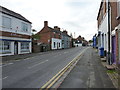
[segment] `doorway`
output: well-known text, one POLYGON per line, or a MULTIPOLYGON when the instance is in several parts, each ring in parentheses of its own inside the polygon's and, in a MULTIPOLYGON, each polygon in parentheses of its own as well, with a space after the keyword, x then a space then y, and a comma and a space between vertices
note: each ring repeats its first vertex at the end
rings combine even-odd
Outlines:
POLYGON ((16 40, 14 43, 14 53, 15 55, 18 54, 18 42, 16 40))
POLYGON ((116 40, 115 36, 112 36, 112 63, 116 64, 116 40))

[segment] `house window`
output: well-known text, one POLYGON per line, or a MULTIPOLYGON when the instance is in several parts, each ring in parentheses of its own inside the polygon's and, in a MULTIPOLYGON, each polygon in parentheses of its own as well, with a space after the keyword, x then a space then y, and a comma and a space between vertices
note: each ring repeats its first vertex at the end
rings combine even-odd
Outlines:
POLYGON ((59 38, 60 40, 61 36, 59 33, 59 38))
POLYGON ((11 51, 11 42, 9 41, 1 41, 0 39, 0 53, 10 53, 11 51))
POLYGON ((2 41, 0 39, 0 52, 1 54, 3 49, 2 48, 3 44, 2 46, 2 41))
POLYGON ((60 44, 59 42, 59 46, 60 48, 60 44))
POLYGON ((26 51, 24 52, 29 51, 29 42, 21 42, 21 51, 23 52, 26 51))
POLYGON ((23 32, 27 32, 28 30, 28 25, 26 23, 22 23, 22 30, 23 32))
POLYGON ((117 12, 119 18, 120 16, 120 0, 118 0, 117 7, 117 11, 118 13, 117 12))
POLYGON ((54 49, 56 47, 56 43, 54 41, 54 49))
POLYGON ((3 28, 7 28, 10 29, 11 27, 11 18, 10 18, 3 16, 2 19, 2 24, 3 28))

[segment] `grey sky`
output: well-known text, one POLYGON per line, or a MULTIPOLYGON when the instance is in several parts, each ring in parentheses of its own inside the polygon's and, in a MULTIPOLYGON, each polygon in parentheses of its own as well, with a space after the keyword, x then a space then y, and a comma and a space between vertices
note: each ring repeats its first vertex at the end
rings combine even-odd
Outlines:
POLYGON ((68 34, 72 33, 74 37, 74 33, 75 31, 75 36, 76 38, 79 34, 80 35, 84 37, 88 40, 92 39, 92 37, 96 32, 97 34, 97 20, 96 20, 98 12, 100 5, 101 0, 2 0, 1 5, 9 9, 21 14, 22 15, 32 22, 32 28, 37 30, 38 31, 42 29, 44 22, 44 21, 48 21, 49 26, 51 27, 58 26, 62 29, 65 29, 70 33, 68 34))

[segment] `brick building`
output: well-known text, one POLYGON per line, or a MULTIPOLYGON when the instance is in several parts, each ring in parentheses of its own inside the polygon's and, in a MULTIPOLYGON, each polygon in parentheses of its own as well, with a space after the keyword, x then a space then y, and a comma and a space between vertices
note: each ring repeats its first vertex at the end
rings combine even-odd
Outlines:
POLYGON ((118 42, 117 37, 118 39, 117 34, 116 27, 119 25, 120 21, 118 18, 118 13, 119 9, 118 11, 119 7, 118 0, 114 0, 114 2, 113 2, 110 0, 109 4, 108 5, 108 0, 102 0, 102 2, 101 2, 97 18, 98 24, 98 33, 99 31, 98 38, 98 49, 102 47, 104 48, 104 51, 108 53, 110 47, 110 64, 116 64, 118 59, 117 56, 118 58, 118 48, 117 50, 118 44, 117 44, 118 42), (108 39, 108 35, 110 29, 110 36, 108 39), (108 13, 108 9, 109 7, 109 11, 108 13))
POLYGON ((88 42, 83 38, 85 37, 81 37, 80 34, 75 40, 75 46, 84 46, 88 45, 88 42))
POLYGON ((54 28, 49 27, 48 25, 48 21, 44 21, 44 27, 36 34, 39 34, 40 38, 37 42, 41 44, 44 44, 48 46, 47 48, 50 50, 50 49, 54 50, 55 49, 62 49, 62 45, 61 34, 60 28, 58 26, 54 26, 54 28))
POLYGON ((13 55, 18 54, 31 53, 31 22, 26 19, 26 18, 19 14, 4 7, 0 6, 0 21, 1 19, 0 24, 0 56, 13 55))

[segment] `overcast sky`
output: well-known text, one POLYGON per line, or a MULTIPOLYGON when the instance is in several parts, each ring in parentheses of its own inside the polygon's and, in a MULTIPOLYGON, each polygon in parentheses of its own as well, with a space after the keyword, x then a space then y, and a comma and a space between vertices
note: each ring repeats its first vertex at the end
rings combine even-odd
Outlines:
POLYGON ((78 37, 80 34, 83 38, 84 36, 86 40, 90 40, 95 33, 97 33, 97 20, 96 20, 98 12, 100 5, 101 0, 1 0, 0 2, 1 2, 0 4, 5 7, 18 13, 22 15, 30 21, 32 22, 32 29, 37 29, 35 30, 39 31, 43 28, 44 22, 44 21, 48 21, 48 24, 50 27, 59 26, 62 30, 65 29, 68 31, 68 34, 72 33, 74 37, 74 31, 75 33, 75 37, 78 37))

